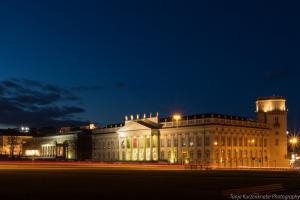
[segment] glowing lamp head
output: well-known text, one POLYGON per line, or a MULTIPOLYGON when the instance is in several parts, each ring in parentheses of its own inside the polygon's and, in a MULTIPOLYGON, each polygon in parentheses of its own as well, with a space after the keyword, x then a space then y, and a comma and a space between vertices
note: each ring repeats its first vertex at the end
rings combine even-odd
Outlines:
POLYGON ((294 145, 295 144, 299 143, 298 142, 298 139, 295 137, 294 137, 290 139, 289 142, 294 145))
POLYGON ((214 145, 217 146, 218 144, 218 142, 214 142, 214 145))
POLYGON ((176 113, 173 117, 173 119, 177 121, 181 119, 181 115, 177 114, 176 113))

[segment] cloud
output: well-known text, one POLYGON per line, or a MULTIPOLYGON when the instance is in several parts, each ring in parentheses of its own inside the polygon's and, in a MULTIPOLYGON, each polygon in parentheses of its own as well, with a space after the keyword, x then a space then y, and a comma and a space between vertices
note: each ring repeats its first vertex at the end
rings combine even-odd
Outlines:
POLYGON ((80 120, 75 119, 76 115, 84 112, 84 109, 77 105, 80 98, 75 95, 69 90, 55 85, 39 82, 33 80, 17 79, 9 79, 7 80, 0 81, 0 124, 12 126, 28 125, 33 127, 50 126, 59 126, 76 125, 84 123, 80 120))
POLYGON ((271 70, 266 73, 264 79, 265 77, 265 80, 269 81, 278 80, 287 79, 289 75, 288 71, 285 69, 275 69, 271 70))

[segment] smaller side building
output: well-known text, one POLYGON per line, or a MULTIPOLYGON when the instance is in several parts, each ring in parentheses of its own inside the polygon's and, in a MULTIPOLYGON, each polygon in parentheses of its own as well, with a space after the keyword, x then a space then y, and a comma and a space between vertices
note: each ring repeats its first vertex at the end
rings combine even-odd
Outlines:
POLYGON ((61 129, 60 131, 46 134, 40 134, 37 136, 32 138, 25 141, 23 155, 26 157, 33 157, 39 159, 45 159, 78 160, 87 160, 91 159, 92 152, 91 151, 92 147, 90 130, 71 130, 61 129))
POLYGON ((23 147, 24 141, 32 138, 31 133, 20 132, 18 129, 3 129, 1 130, 0 131, 0 155, 3 159, 3 157, 17 158, 22 156, 24 152, 23 149, 23 147))

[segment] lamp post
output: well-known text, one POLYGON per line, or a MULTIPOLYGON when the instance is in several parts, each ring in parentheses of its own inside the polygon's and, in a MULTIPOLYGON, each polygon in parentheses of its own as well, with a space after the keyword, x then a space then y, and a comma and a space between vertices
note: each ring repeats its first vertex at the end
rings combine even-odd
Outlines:
POLYGON ((296 136, 292 136, 294 137, 290 138, 289 142, 292 148, 292 154, 291 158, 292 162, 292 166, 294 166, 295 158, 292 157, 297 155, 295 155, 295 149, 298 143, 298 138, 296 136))
POLYGON ((178 137, 179 139, 178 134, 179 136, 178 130, 179 124, 179 120, 181 120, 181 115, 179 114, 175 114, 174 116, 173 114, 173 118, 176 122, 176 126, 177 132, 176 134, 177 138, 177 146, 176 144, 177 148, 177 163, 179 163, 179 141, 178 137))
POLYGON ((219 159, 219 155, 220 157, 219 152, 218 142, 216 140, 214 143, 215 148, 216 146, 217 148, 217 152, 216 161, 220 168, 219 159))

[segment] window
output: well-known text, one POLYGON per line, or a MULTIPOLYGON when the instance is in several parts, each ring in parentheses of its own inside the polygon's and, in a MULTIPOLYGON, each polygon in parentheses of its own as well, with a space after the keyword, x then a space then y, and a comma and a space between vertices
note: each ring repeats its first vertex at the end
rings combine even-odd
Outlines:
POLYGON ((168 138, 167 141, 167 147, 171 147, 171 139, 168 138))
POLYGON ((205 146, 210 146, 210 137, 209 136, 205 136, 205 142, 204 140, 205 146))
POLYGON ((127 140, 127 145, 126 143, 127 149, 131 148, 131 142, 129 137, 127 140))
POLYGON ((227 159, 230 160, 231 158, 231 150, 228 150, 227 153, 227 159))
POLYGON ((164 156, 164 151, 161 151, 161 160, 164 160, 165 154, 164 156))
POLYGON ((182 137, 182 147, 185 147, 186 145, 185 137, 182 137))
POLYGON ((191 147, 195 146, 194 145, 193 137, 189 137, 189 146, 191 147))
POLYGON ((138 141, 136 137, 134 137, 133 140, 133 148, 137 148, 138 146, 138 141))
POLYGON ((205 158, 206 160, 210 160, 210 150, 206 150, 205 153, 205 158))
POLYGON ((197 136, 196 139, 196 143, 198 144, 195 144, 199 147, 202 146, 202 141, 200 136, 197 136))
POLYGON ((245 138, 244 139, 244 146, 248 146, 248 141, 247 137, 245 138))
POLYGON ((150 138, 146 138, 146 148, 150 148, 150 138))
POLYGON ((279 139, 275 139, 275 145, 278 146, 279 144, 279 139))
POLYGON ((197 153, 197 159, 200 160, 202 159, 202 154, 201 150, 198 150, 197 153))
POLYGON ((139 140, 139 147, 142 149, 144 149, 145 145, 145 141, 144 137, 141 137, 139 140))
POLYGON ((172 159, 171 158, 171 151, 168 151, 168 160, 172 159))
POLYGON ((225 146, 225 137, 221 137, 221 146, 225 146))
POLYGON ((243 142, 243 138, 241 136, 239 139, 239 146, 240 146, 244 145, 242 144, 243 142))
POLYGON ((267 147, 267 139, 264 139, 264 147, 267 147))
POLYGON ((233 146, 237 146, 237 138, 235 136, 233 139, 233 146))
POLYGON ((243 155, 241 154, 243 154, 242 150, 239 150, 239 158, 242 159, 243 155))
POLYGON ((164 147, 165 146, 164 141, 164 139, 162 139, 160 140, 161 146, 162 147, 164 147))
POLYGON ((260 142, 259 146, 262 147, 263 145, 263 138, 260 138, 260 142))
POLYGON ((230 146, 232 145, 232 142, 231 137, 228 137, 227 140, 227 145, 230 146))
POLYGON ((174 142, 173 140, 174 144, 174 146, 178 146, 178 143, 177 138, 174 138, 174 142))
POLYGON ((192 160, 194 155, 194 152, 192 151, 189 152, 190 156, 191 161, 192 160))
POLYGON ((248 153, 246 149, 244 152, 244 157, 247 158, 248 158, 248 153))

